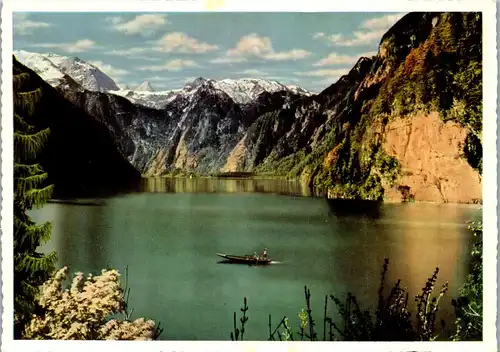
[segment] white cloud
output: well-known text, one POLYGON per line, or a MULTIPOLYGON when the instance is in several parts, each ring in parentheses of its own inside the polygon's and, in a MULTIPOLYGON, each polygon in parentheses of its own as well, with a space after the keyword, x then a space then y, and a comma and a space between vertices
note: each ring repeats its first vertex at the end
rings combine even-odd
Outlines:
POLYGON ((149 61, 153 61, 155 62, 162 61, 162 59, 158 57, 150 56, 142 56, 139 55, 135 56, 130 56, 127 58, 133 59, 149 61))
POLYGON ((101 70, 103 72, 109 76, 113 78, 117 78, 125 76, 129 74, 129 72, 123 69, 114 67, 101 61, 87 61, 91 64, 95 66, 101 70))
POLYGON ((330 44, 334 46, 341 46, 350 47, 363 46, 373 44, 378 42, 386 32, 386 29, 380 29, 376 30, 361 30, 353 32, 351 36, 346 36, 342 34, 334 34, 327 36, 326 35, 320 38, 326 40, 330 44))
POLYGON ((329 41, 332 42, 336 42, 340 41, 345 37, 341 34, 333 34, 327 37, 328 42, 329 41))
POLYGON ((106 55, 117 56, 122 56, 131 59, 137 59, 149 61, 161 61, 161 58, 149 55, 146 55, 152 51, 152 49, 148 47, 148 48, 133 47, 131 48, 117 50, 113 50, 104 52, 102 53, 106 55))
POLYGON ((338 37, 334 38, 330 38, 330 42, 335 45, 350 47, 357 46, 361 46, 365 45, 372 44, 381 40, 382 36, 385 34, 386 30, 364 31, 358 31, 354 32, 352 38, 338 37))
POLYGON ((313 34, 313 39, 320 39, 325 37, 325 33, 323 32, 318 32, 313 34))
POLYGON ((262 56, 265 59, 271 60, 275 61, 294 60, 302 59, 308 57, 311 53, 305 50, 301 49, 292 49, 292 50, 280 52, 270 53, 262 56))
POLYGON ((176 59, 168 62, 162 65, 147 66, 143 67, 139 67, 138 70, 145 71, 180 71, 185 68, 189 68, 198 67, 200 66, 195 62, 192 60, 188 60, 176 59))
POLYGON ((51 23, 36 21, 29 20, 28 14, 24 13, 13 13, 13 26, 15 34, 22 35, 26 35, 33 34, 34 30, 43 28, 47 28, 52 27, 51 23))
POLYGON ((380 30, 380 29, 387 30, 391 27, 400 19, 406 14, 402 13, 393 13, 395 14, 384 15, 386 16, 377 17, 367 20, 361 23, 360 27, 365 29, 380 30))
POLYGON ((31 47, 48 48, 57 48, 61 50, 66 52, 73 53, 83 52, 88 50, 94 48, 96 43, 94 41, 87 39, 83 39, 77 41, 73 43, 36 43, 27 45, 31 47))
POLYGON ((266 72, 256 69, 247 69, 239 72, 238 73, 246 75, 255 76, 266 76, 270 75, 266 72))
POLYGON ((343 46, 348 47, 363 46, 378 43, 389 28, 405 15, 404 13, 393 13, 395 14, 386 15, 373 18, 363 21, 359 26, 359 30, 355 31, 350 35, 344 35, 339 33, 330 35, 320 32, 313 35, 313 39, 323 39, 335 46, 343 46))
POLYGON ((320 60, 313 64, 314 67, 319 67, 339 65, 347 65, 354 64, 362 57, 371 57, 377 54, 376 50, 370 52, 366 52, 354 55, 345 55, 334 53, 329 54, 328 56, 320 60))
POLYGON ((115 25, 120 23, 124 21, 122 17, 118 16, 113 16, 111 17, 106 17, 104 20, 109 23, 115 25))
POLYGON ((148 81, 157 82, 163 82, 167 81, 166 77, 162 76, 152 76, 154 77, 150 77, 149 76, 148 81))
POLYGON ((161 52, 174 53, 188 53, 192 54, 197 53, 204 53, 216 50, 219 48, 215 45, 210 44, 203 42, 201 42, 194 38, 190 37, 185 33, 179 32, 173 32, 165 35, 160 39, 156 42, 156 46, 154 49, 161 52))
POLYGON ((302 59, 309 56, 311 52, 301 49, 294 49, 287 51, 278 52, 274 51, 270 38, 260 36, 256 33, 252 33, 241 38, 234 48, 228 50, 225 56, 212 60, 213 63, 222 63, 241 62, 246 61, 250 58, 255 58, 276 61, 295 60, 302 59))
POLYGON ((266 37, 261 37, 254 33, 249 35, 242 37, 233 49, 229 49, 227 53, 229 57, 230 56, 247 56, 245 55, 254 56, 261 56, 273 52, 273 50, 270 38, 266 37))
POLYGON ((356 63, 359 58, 358 56, 344 55, 335 53, 331 53, 326 57, 320 60, 313 64, 314 67, 321 67, 325 66, 353 64, 356 63))
POLYGON ((63 47, 64 50, 68 52, 83 52, 95 46, 95 42, 91 40, 87 39, 82 39, 84 40, 78 40, 77 42, 69 44, 63 47))
POLYGON ((131 48, 120 50, 114 50, 105 52, 104 54, 110 55, 123 56, 128 56, 142 54, 152 49, 148 48, 145 48, 133 47, 131 48))
POLYGON ((106 20, 112 24, 112 29, 116 31, 121 32, 128 35, 135 34, 152 34, 157 29, 169 23, 167 20, 167 15, 163 14, 146 14, 142 15, 138 15, 133 19, 129 21, 125 21, 120 17, 108 17, 106 20))
POLYGON ((233 56, 235 57, 227 56, 222 56, 224 57, 220 57, 213 59, 210 62, 212 63, 219 64, 236 63, 245 62, 248 60, 244 57, 239 56, 241 57, 233 56))
POLYGON ((343 68, 345 69, 323 69, 310 71, 302 72, 296 72, 295 74, 299 76, 320 77, 339 77, 348 73, 350 69, 343 68))

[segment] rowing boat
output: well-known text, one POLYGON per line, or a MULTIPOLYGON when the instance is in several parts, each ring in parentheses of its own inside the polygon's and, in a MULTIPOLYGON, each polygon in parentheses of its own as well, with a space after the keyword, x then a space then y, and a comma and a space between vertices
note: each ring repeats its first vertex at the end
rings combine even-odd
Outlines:
POLYGON ((218 256, 223 258, 232 263, 251 264, 257 264, 262 265, 269 264, 273 261, 271 259, 257 258, 253 255, 238 256, 234 255, 229 255, 225 254, 217 253, 218 256))

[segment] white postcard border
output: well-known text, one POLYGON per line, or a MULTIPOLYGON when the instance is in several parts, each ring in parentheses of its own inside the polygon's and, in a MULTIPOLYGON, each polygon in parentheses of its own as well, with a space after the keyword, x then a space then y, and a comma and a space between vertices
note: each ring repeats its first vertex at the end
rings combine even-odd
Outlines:
POLYGON ((107 349, 158 351, 268 351, 287 351, 328 350, 343 351, 354 350, 386 351, 419 350, 446 351, 452 349, 456 351, 496 351, 497 283, 497 260, 497 151, 496 147, 497 113, 496 106, 498 73, 496 31, 496 3, 492 0, 432 1, 428 0, 386 1, 363 0, 343 2, 311 0, 140 0, 133 1, 91 0, 80 1, 34 0, 8 0, 3 2, 2 15, 2 108, 1 152, 2 190, 1 224, 2 234, 2 307, 2 351, 87 351, 91 349, 107 349), (13 313, 12 274, 13 270, 12 241, 13 156, 12 57, 12 11, 64 11, 109 12, 113 11, 128 12, 209 11, 213 10, 231 12, 285 11, 290 12, 400 12, 423 11, 483 11, 483 85, 484 89, 483 122, 483 210, 484 240, 484 342, 380 343, 350 342, 334 343, 316 342, 312 343, 244 342, 200 342, 178 341, 134 342, 114 342, 88 341, 84 342, 62 341, 13 341, 12 317, 13 313))

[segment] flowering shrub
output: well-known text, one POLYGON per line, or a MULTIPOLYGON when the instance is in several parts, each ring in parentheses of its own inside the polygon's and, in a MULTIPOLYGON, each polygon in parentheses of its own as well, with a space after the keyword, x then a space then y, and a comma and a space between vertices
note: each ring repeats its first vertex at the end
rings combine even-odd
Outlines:
POLYGON ((23 337, 27 339, 89 340, 151 340, 156 338, 157 329, 154 321, 141 318, 129 322, 126 310, 127 303, 119 279, 120 275, 117 270, 102 270, 101 274, 97 276, 90 275, 86 277, 80 272, 75 274, 70 288, 63 289, 63 283, 68 277, 68 267, 63 267, 52 276, 43 286, 38 300, 45 313, 41 315, 34 315, 27 327, 23 337), (125 314, 126 318, 123 320, 110 318, 119 313, 125 314))

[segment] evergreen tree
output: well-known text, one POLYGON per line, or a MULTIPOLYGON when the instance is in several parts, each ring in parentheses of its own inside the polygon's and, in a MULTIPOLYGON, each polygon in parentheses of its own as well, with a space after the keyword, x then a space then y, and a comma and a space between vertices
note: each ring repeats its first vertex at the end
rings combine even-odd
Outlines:
POLYGON ((52 194, 53 185, 46 185, 47 173, 43 171, 41 165, 35 162, 49 136, 49 128, 40 129, 31 124, 29 118, 33 118, 36 105, 40 99, 42 92, 41 88, 31 89, 30 73, 14 71, 13 79, 14 101, 14 206, 14 239, 14 338, 21 339, 24 328, 31 316, 37 309, 35 302, 40 286, 51 276, 56 260, 56 256, 54 252, 48 255, 37 252, 38 247, 50 238, 51 230, 51 224, 47 222, 41 225, 37 224, 27 215, 28 211, 34 207, 40 208, 52 194))

